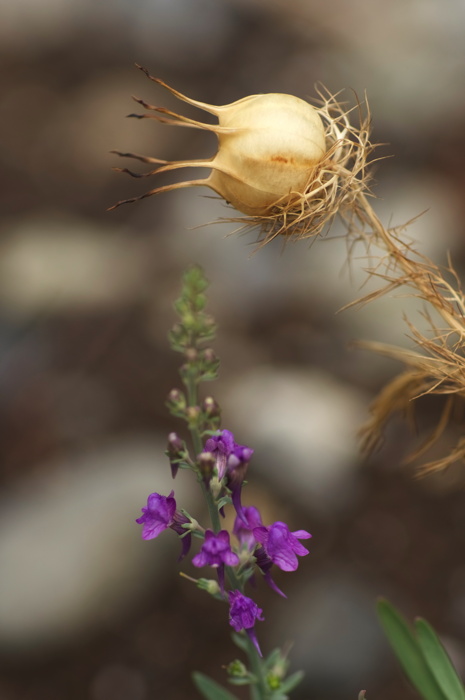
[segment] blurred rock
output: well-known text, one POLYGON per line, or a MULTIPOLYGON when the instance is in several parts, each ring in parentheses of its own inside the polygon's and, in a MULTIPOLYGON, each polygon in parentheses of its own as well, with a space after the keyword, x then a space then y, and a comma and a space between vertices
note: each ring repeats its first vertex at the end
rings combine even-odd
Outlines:
POLYGON ((331 509, 348 506, 354 498, 358 479, 355 473, 360 458, 356 435, 366 416, 366 399, 360 391, 348 385, 344 385, 325 372, 274 368, 262 366, 248 372, 226 388, 223 402, 225 425, 233 427, 237 441, 255 447, 254 469, 275 484, 288 499, 315 509, 331 509))
MULTIPOLYGON (((141 540, 140 527, 135 522, 150 493, 155 491, 167 495, 174 486, 165 454, 165 441, 141 436, 87 452, 51 465, 41 479, 26 478, 2 495, 0 522, 0 559, 2 563, 0 590, 0 646, 7 652, 55 647, 73 640, 83 633, 96 632, 110 620, 117 619, 135 603, 139 596, 151 591, 155 594, 165 577, 173 576, 181 545, 172 531, 167 532, 155 542, 141 540)), ((189 508, 196 503, 185 479, 176 481, 176 496, 181 507, 189 508)))
POLYGON ((293 643, 292 656, 293 668, 305 670, 304 683, 310 697, 319 696, 323 691, 326 697, 347 697, 348 692, 354 696, 375 677, 385 656, 387 643, 384 639, 375 615, 375 602, 378 591, 372 590, 360 579, 356 578, 346 570, 339 568, 326 573, 314 574, 305 584, 294 588, 287 607, 279 612, 273 634, 275 640, 286 638, 291 634, 293 643))
POLYGON ((144 248, 135 239, 113 229, 108 230, 89 221, 67 217, 46 219, 38 217, 21 221, 4 236, 0 245, 0 306, 10 314, 32 315, 42 311, 49 312, 95 308, 112 308, 142 299, 147 292, 151 262, 146 256, 144 248))
POLYGON ((335 93, 344 87, 353 90, 362 98, 366 91, 379 128, 382 122, 389 130, 394 130, 418 144, 427 130, 444 121, 461 123, 465 109, 463 95, 455 86, 462 83, 465 77, 465 54, 462 29, 465 17, 464 5, 458 0, 450 2, 446 11, 434 0, 396 0, 388 5, 381 0, 375 0, 368 4, 363 0, 356 0, 348 4, 343 0, 336 0, 329 5, 325 0, 309 3, 303 0, 233 0, 235 4, 250 12, 268 14, 276 23, 290 31, 311 49, 316 45, 320 47, 318 79, 335 93))

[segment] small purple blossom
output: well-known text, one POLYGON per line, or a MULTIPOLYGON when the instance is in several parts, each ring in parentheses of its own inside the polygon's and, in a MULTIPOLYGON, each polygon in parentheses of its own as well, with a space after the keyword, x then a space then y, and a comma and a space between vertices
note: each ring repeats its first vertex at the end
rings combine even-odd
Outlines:
POLYGON ((155 538, 173 523, 174 516, 176 509, 176 503, 173 490, 168 497, 163 496, 157 493, 150 494, 147 501, 147 506, 142 508, 142 515, 135 521, 139 524, 143 524, 142 535, 143 540, 149 540, 155 538))
POLYGON ((223 530, 216 534, 212 530, 207 530, 205 534, 205 539, 200 552, 192 559, 192 564, 197 567, 202 567, 208 565, 217 568, 218 578, 221 591, 224 592, 224 566, 236 566, 239 562, 239 557, 231 550, 229 533, 223 530))
POLYGON ((259 655, 262 656, 260 648, 256 637, 254 628, 256 620, 263 621, 263 612, 252 599, 244 595, 238 590, 228 592, 230 607, 230 617, 229 622, 236 632, 245 630, 251 640, 256 648, 259 655))
POLYGON ((267 527, 261 526, 254 528, 253 533, 256 540, 262 544, 265 551, 271 561, 284 571, 295 571, 298 567, 298 563, 297 555, 303 556, 309 553, 309 550, 304 547, 298 540, 311 538, 311 534, 304 530, 290 532, 288 526, 283 522, 277 521, 272 525, 267 527))
POLYGON ((235 470, 241 464, 249 463, 254 451, 252 448, 235 443, 233 433, 225 429, 218 434, 208 438, 205 444, 205 451, 213 453, 217 459, 218 479, 220 480, 224 477, 227 471, 229 472, 235 470))
POLYGON ((147 540, 154 539, 166 529, 171 527, 182 539, 182 547, 181 554, 178 560, 183 559, 190 550, 191 542, 191 533, 182 526, 191 522, 184 514, 176 509, 176 503, 173 490, 168 497, 163 496, 157 493, 153 493, 148 496, 147 507, 142 508, 142 515, 136 519, 136 522, 143 525, 142 534, 142 539, 147 540))
POLYGON ((249 462, 254 452, 252 448, 235 443, 233 433, 228 430, 222 430, 219 434, 211 437, 205 442, 205 450, 215 456, 218 475, 220 481, 226 476, 227 480, 227 484, 231 491, 232 502, 238 516, 246 522, 241 503, 241 491, 243 482, 245 478, 249 462))
POLYGON ((234 566, 239 563, 239 557, 231 550, 229 534, 225 529, 216 534, 211 530, 207 530, 205 534, 205 539, 200 552, 192 560, 193 565, 197 567, 202 567, 208 565, 216 568, 222 565, 234 566))
POLYGON ((225 474, 229 457, 233 452, 235 445, 233 433, 228 430, 223 430, 217 435, 215 435, 208 438, 205 444, 204 451, 212 453, 216 457, 216 461, 218 473, 218 479, 221 480, 225 474))
POLYGON ((256 528, 262 526, 261 516, 257 508, 253 506, 242 508, 242 517, 236 516, 233 528, 233 533, 238 540, 240 545, 251 551, 255 548, 257 542, 252 531, 256 528))

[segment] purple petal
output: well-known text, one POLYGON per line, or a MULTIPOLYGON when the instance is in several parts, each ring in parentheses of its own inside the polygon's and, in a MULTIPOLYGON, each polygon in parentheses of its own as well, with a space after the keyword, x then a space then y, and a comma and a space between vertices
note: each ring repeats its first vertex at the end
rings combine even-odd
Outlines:
POLYGON ((300 556, 304 556, 307 554, 309 554, 309 550, 300 543, 300 542, 296 541, 295 544, 293 541, 292 545, 293 551, 300 556))
POLYGON ((277 585, 272 578, 270 573, 269 572, 264 575, 264 578, 269 587, 282 597, 287 599, 287 597, 281 590, 277 585))
POLYGON ((178 558, 178 562, 180 562, 188 553, 190 550, 192 537, 190 532, 187 535, 182 538, 181 539, 181 544, 182 546, 181 553, 178 558))
POLYGON ((290 533, 296 538, 300 540, 301 539, 307 539, 312 538, 311 534, 304 530, 297 530, 299 531, 294 531, 290 533))
POLYGON ((281 570, 286 571, 295 571, 298 567, 298 560, 296 554, 291 550, 281 550, 272 555, 272 560, 281 570))
POLYGON ((209 563, 209 560, 206 554, 202 551, 201 550, 198 554, 193 557, 192 562, 193 565, 199 568, 205 566, 209 563))
POLYGON ((238 565, 240 561, 238 555, 231 551, 224 553, 223 557, 223 562, 228 566, 236 566, 238 565))
POLYGON ((262 657, 263 656, 260 648, 258 642, 254 628, 249 628, 251 629, 246 629, 246 632, 250 639, 254 645, 260 657, 262 657))
POLYGON ((268 538, 268 528, 264 526, 260 526, 260 527, 253 528, 253 534, 256 540, 262 544, 266 545, 268 538))

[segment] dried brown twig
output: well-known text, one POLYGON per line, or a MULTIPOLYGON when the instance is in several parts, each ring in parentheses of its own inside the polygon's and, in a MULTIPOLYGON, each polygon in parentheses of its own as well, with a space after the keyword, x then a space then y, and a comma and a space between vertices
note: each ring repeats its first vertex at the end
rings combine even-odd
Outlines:
MULTIPOLYGON (((371 406, 371 418, 361 430, 362 446, 369 452, 380 444, 384 427, 391 416, 398 411, 413 417, 414 401, 428 394, 447 395, 447 399, 439 421, 429 437, 407 460, 411 462, 424 455, 440 438, 449 422, 454 408, 465 401, 465 297, 458 277, 449 258, 447 267, 442 269, 425 256, 419 254, 410 243, 402 239, 398 230, 384 227, 363 193, 358 199, 355 213, 359 220, 368 230, 371 238, 385 253, 376 267, 368 271, 370 275, 383 279, 384 286, 354 303, 366 303, 401 287, 407 287, 410 294, 425 302, 425 310, 422 315, 430 329, 427 334, 420 331, 414 324, 407 320, 410 333, 419 350, 413 350, 372 342, 363 343, 364 347, 401 361, 407 366, 406 370, 390 382, 379 394, 371 406)), ((423 465, 421 471, 426 472, 444 468, 459 460, 465 460, 465 437, 459 439, 454 447, 445 456, 423 465)))

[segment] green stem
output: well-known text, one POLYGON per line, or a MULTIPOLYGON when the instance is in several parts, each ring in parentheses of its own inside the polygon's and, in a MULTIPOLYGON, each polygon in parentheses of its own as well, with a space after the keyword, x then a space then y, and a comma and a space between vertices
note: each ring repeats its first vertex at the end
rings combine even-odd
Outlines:
POLYGON ((257 683, 251 686, 251 700, 265 700, 269 697, 269 693, 265 677, 263 671, 263 666, 262 661, 252 641, 247 636, 247 654, 249 659, 251 671, 257 679, 257 683))
MULTIPOLYGON (((249 661, 250 668, 257 680, 256 684, 250 685, 251 700, 265 700, 269 696, 267 684, 263 671, 263 665, 255 647, 247 636, 247 654, 249 661)), ((202 478, 199 483, 200 483, 207 505, 213 530, 217 534, 221 529, 220 518, 216 504, 210 491, 206 486, 202 478)), ((189 377, 185 382, 187 393, 187 398, 189 407, 193 407, 198 405, 198 398, 197 383, 194 377, 189 377)), ((192 426, 190 429, 191 438, 196 456, 201 453, 203 449, 202 438, 199 430, 197 426, 192 426)), ((231 588, 242 591, 243 587, 236 574, 233 568, 228 566, 224 568, 231 588)))
MULTIPOLYGON (((218 511, 212 495, 202 479, 198 482, 200 483, 204 497, 206 501, 213 530, 217 534, 221 529, 220 520, 218 511)), ((193 377, 190 377, 186 382, 188 406, 193 407, 198 404, 198 400, 197 383, 193 377)), ((203 449, 202 439, 198 427, 194 426, 189 428, 194 449, 195 455, 199 455, 203 449)))

